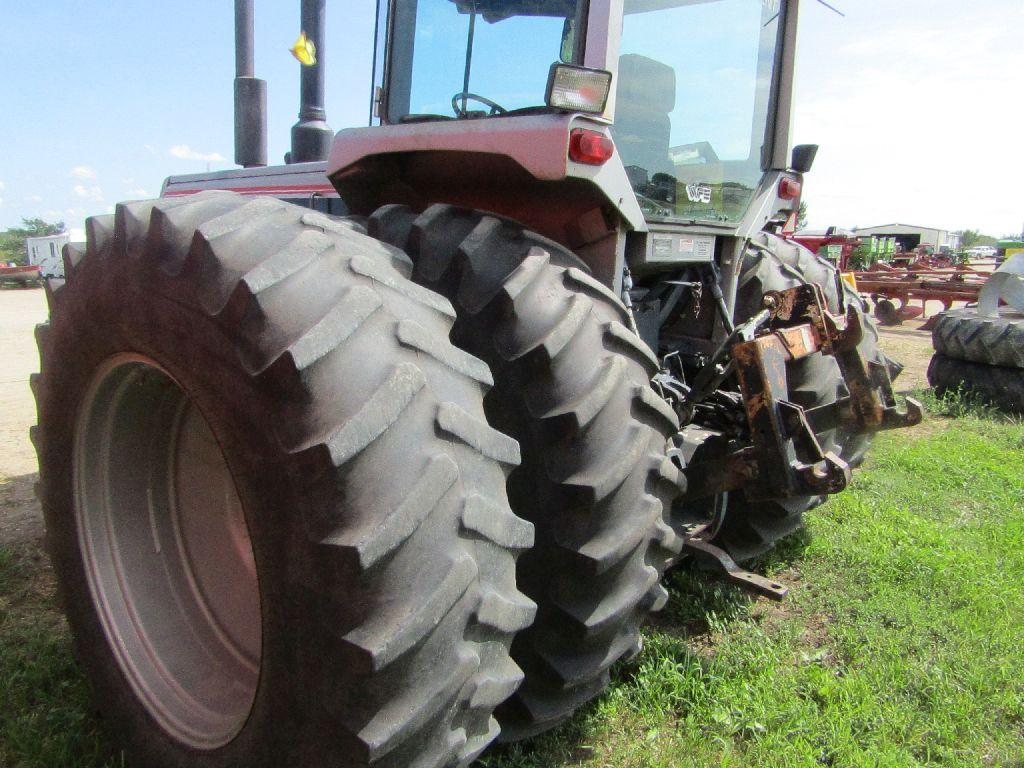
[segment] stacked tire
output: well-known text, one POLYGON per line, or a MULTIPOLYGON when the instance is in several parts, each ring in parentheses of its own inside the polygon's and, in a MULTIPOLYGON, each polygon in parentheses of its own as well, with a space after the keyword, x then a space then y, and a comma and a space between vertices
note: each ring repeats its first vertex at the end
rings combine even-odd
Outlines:
POLYGON ((997 315, 992 317, 979 315, 976 308, 970 307, 943 312, 933 330, 933 345, 935 352, 928 369, 928 380, 940 398, 956 392, 1009 413, 1024 414, 1024 313, 1002 306, 997 315))

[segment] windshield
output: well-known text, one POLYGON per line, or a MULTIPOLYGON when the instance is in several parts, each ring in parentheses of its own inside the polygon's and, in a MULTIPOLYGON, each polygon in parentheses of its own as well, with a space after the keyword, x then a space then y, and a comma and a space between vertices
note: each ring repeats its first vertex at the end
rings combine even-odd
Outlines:
POLYGON ((690 219, 733 222, 742 216, 762 175, 762 151, 766 140, 782 0, 625 0, 613 136, 647 219, 690 219))
POLYGON ((518 110, 545 109, 545 94, 550 66, 557 61, 573 63, 578 57, 584 0, 397 0, 393 17, 391 56, 387 100, 387 121, 394 123, 413 119, 468 118, 498 115, 518 110))

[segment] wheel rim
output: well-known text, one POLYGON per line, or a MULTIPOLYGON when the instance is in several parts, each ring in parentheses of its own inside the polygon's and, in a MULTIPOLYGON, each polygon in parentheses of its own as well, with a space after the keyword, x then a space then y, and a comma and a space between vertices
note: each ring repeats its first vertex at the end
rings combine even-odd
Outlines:
POLYGON ((97 372, 82 405, 77 422, 73 460, 75 511, 84 564, 97 615, 122 672, 145 708, 167 733, 190 748, 211 749, 225 745, 241 730, 251 709, 257 687, 261 644, 260 604, 254 556, 239 497, 222 452, 205 418, 181 386, 153 360, 124 354, 111 359, 97 372))

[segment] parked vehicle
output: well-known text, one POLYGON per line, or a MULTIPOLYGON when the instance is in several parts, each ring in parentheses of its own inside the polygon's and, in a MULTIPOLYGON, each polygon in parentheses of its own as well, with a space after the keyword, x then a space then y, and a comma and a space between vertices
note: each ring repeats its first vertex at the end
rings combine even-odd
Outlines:
POLYGON ((167 179, 161 199, 126 203, 87 222, 87 242, 64 250, 66 284, 50 283, 51 322, 39 328, 42 373, 33 380, 41 419, 35 431, 49 543, 79 655, 108 722, 136 764, 150 766, 464 766, 497 738, 520 739, 555 727, 606 686, 612 664, 640 652, 639 624, 668 599, 659 577, 682 557, 697 556, 736 582, 778 598, 785 587, 737 567, 799 526, 803 512, 846 486, 876 431, 918 422, 919 405, 898 406, 873 322, 831 264, 779 235, 795 214, 816 147, 788 145, 798 0, 399 0, 380 4, 372 126, 332 134, 323 111, 323 0, 302 0, 302 26, 317 60, 302 70, 302 101, 287 166, 265 167, 265 85, 252 75, 252 1, 237 3, 236 170, 167 179), (743 87, 745 109, 721 108, 725 88, 743 87), (705 42, 679 44, 696 28, 705 42))
POLYGON ((965 253, 972 258, 985 259, 996 257, 997 249, 993 246, 976 246, 966 250, 965 253))
POLYGON ((45 278, 64 278, 62 257, 63 247, 70 242, 70 236, 67 232, 58 234, 27 238, 25 244, 29 264, 38 266, 41 275, 45 278))

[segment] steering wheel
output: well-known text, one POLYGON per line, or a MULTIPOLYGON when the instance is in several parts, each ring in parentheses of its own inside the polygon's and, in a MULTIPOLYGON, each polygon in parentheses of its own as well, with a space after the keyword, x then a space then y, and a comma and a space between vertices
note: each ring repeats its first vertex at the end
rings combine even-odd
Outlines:
POLYGON ((469 117, 468 111, 464 110, 459 103, 464 100, 471 100, 481 103, 489 108, 489 116, 504 115, 508 113, 508 110, 495 102, 485 97, 469 92, 458 92, 452 98, 452 108, 455 114, 459 118, 469 117))

